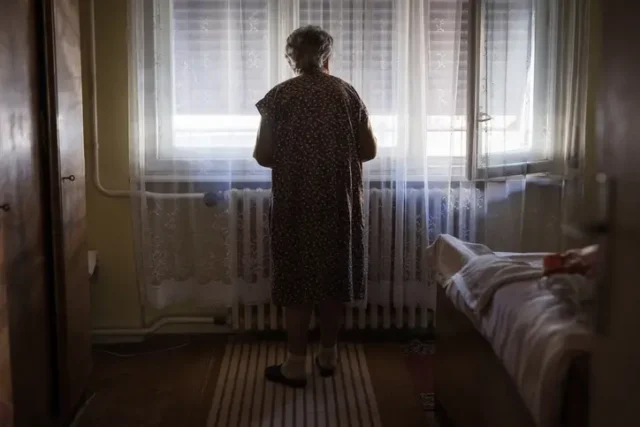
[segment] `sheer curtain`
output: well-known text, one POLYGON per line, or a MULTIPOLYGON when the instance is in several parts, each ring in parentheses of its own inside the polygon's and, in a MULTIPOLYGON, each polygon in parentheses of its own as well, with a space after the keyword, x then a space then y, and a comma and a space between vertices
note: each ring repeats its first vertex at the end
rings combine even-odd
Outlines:
POLYGON ((329 71, 353 84, 367 104, 379 145, 379 157, 365 167, 369 254, 369 304, 397 307, 434 307, 431 271, 424 262, 424 250, 443 232, 466 240, 486 243, 501 251, 557 249, 567 194, 579 195, 579 180, 566 178, 579 175, 586 68, 588 13, 578 3, 543 0, 146 0, 131 3, 131 83, 132 95, 131 184, 138 197, 133 199, 139 279, 149 305, 159 308, 190 300, 206 306, 267 303, 269 298, 269 257, 266 224, 271 173, 257 166, 251 157, 259 117, 254 105, 273 85, 293 76, 283 55, 286 36, 299 25, 320 25, 334 36, 335 52, 329 71))
POLYGON ((562 224, 570 223, 577 217, 583 190, 583 163, 586 141, 589 39, 590 35, 590 14, 588 2, 541 0, 492 0, 479 3, 480 46, 478 79, 477 142, 472 175, 483 184, 485 215, 478 221, 483 227, 481 240, 496 249, 530 251, 553 250, 570 245, 561 230, 562 224))

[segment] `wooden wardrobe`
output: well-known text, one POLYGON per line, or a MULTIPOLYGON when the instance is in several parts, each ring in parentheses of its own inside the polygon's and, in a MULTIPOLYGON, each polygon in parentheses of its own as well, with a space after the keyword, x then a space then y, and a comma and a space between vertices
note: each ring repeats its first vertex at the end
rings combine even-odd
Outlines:
POLYGON ((68 424, 83 401, 91 367, 89 284, 87 262, 85 191, 80 45, 80 31, 77 0, 0 0, 0 142, 0 426, 59 426, 68 424))

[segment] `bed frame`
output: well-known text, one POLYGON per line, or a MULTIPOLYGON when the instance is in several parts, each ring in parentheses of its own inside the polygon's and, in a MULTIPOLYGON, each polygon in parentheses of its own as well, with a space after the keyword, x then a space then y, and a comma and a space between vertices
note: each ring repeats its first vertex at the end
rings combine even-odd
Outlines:
MULTIPOLYGON (((509 375, 489 344, 475 328, 465 314, 457 310, 442 288, 438 285, 437 294, 436 325, 436 362, 435 387, 436 411, 443 424, 455 427, 536 427, 532 417, 526 407, 509 375)), ((562 408, 562 427, 583 427, 588 425, 588 357, 580 357, 572 363, 566 381, 566 391, 562 408)))

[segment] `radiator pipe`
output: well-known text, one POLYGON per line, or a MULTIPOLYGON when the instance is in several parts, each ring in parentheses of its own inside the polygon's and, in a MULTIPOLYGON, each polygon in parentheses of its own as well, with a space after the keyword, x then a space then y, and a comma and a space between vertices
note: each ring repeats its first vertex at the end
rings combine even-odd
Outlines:
MULTIPOLYGON (((96 49, 95 18, 95 0, 89 0, 89 8, 90 12, 89 27, 90 42, 89 51, 89 81, 90 87, 89 96, 89 100, 91 107, 91 118, 92 134, 91 147, 93 158, 93 169, 92 180, 95 187, 99 193, 107 197, 114 198, 129 198, 133 196, 144 196, 152 198, 169 199, 197 199, 201 198, 210 199, 212 198, 210 193, 162 193, 145 191, 127 190, 115 190, 104 187, 101 182, 100 173, 99 134, 98 130, 99 128, 97 94, 97 72, 96 49)), ((128 27, 131 29, 133 24, 132 20, 131 11, 129 11, 128 27)), ((130 54, 133 52, 132 47, 131 35, 129 35, 129 50, 130 54)), ((134 86, 130 84, 129 91, 134 86)))

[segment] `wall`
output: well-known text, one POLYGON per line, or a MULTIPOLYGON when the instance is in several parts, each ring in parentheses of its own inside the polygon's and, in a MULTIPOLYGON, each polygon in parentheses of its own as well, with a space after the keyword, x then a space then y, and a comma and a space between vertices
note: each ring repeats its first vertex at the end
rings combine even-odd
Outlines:
MULTIPOLYGON (((169 311, 141 310, 135 271, 132 224, 129 200, 103 197, 90 182, 87 189, 87 198, 89 237, 89 248, 98 250, 100 263, 97 278, 92 289, 93 328, 138 328, 161 315, 170 314, 199 315, 207 311, 187 306, 177 307, 169 311)), ((129 173, 128 152, 129 121, 128 109, 127 0, 95 0, 98 104, 101 182, 108 189, 129 189, 128 177, 129 173)), ((84 107, 87 112, 85 126, 86 132, 87 176, 94 171, 90 145, 92 128, 89 104, 84 107)), ((87 55, 89 10, 87 1, 82 3, 82 31, 84 35, 84 49, 85 73, 89 70, 86 66, 87 55)), ((85 102, 90 101, 88 79, 84 78, 85 102)), ((593 155, 589 154, 589 163, 593 164, 593 155)))
MULTIPOLYGON (((89 248, 99 250, 99 267, 98 278, 92 287, 92 305, 93 327, 141 327, 141 321, 134 269, 130 207, 127 199, 109 199, 98 194, 94 186, 87 182, 87 207, 89 248)), ((126 189, 128 185, 128 151, 127 48, 126 34, 127 22, 127 0, 97 0, 95 4, 96 10, 96 47, 98 51, 97 67, 98 71, 98 112, 100 120, 99 135, 102 144, 101 165, 104 185, 110 188, 126 189)), ((87 176, 89 181, 94 169, 91 159, 92 151, 90 145, 92 131, 88 88, 87 46, 89 42, 87 26, 89 17, 88 2, 81 2, 81 31, 83 35, 83 60, 85 112, 85 151, 87 158, 87 176)))
MULTIPOLYGON (((87 208, 89 248, 97 250, 99 255, 99 265, 97 275, 92 287, 92 315, 94 328, 138 328, 162 315, 179 315, 185 313, 196 315, 204 310, 190 307, 177 307, 169 311, 159 312, 152 310, 142 312, 136 279, 130 200, 126 199, 107 198, 97 191, 91 180, 94 169, 91 144, 92 132, 90 93, 88 74, 89 21, 90 17, 89 1, 81 1, 81 31, 83 35, 83 60, 85 113, 85 149, 87 164, 87 208)), ((129 133, 127 20, 128 0, 95 0, 95 16, 98 104, 101 182, 108 189, 129 189, 129 162, 128 143, 129 133)))

